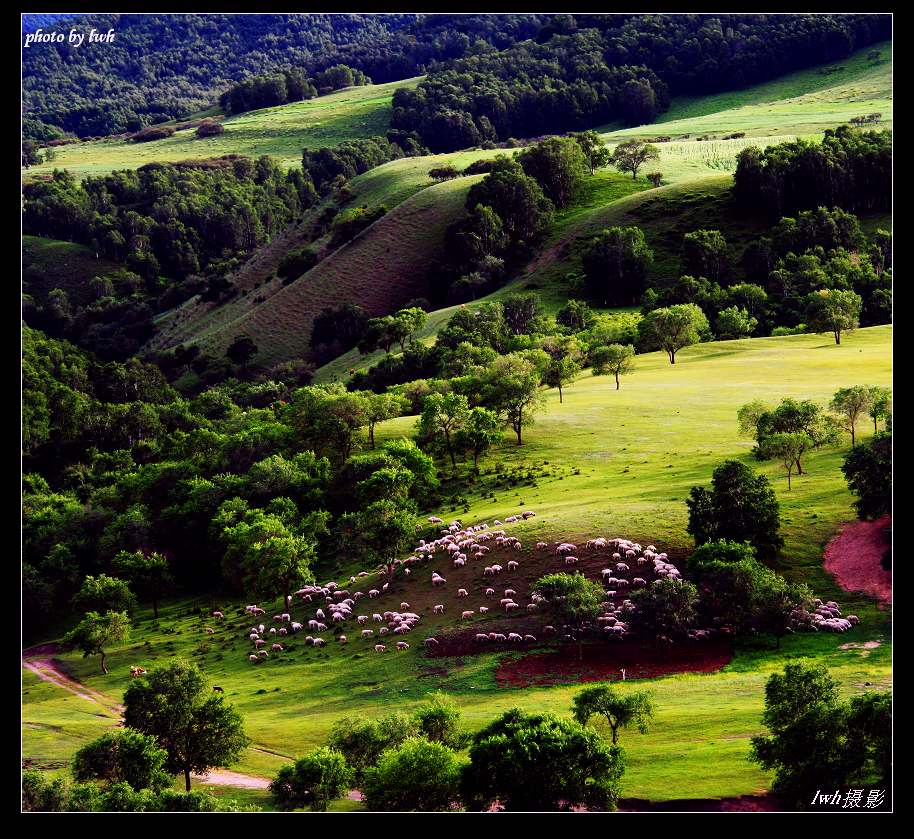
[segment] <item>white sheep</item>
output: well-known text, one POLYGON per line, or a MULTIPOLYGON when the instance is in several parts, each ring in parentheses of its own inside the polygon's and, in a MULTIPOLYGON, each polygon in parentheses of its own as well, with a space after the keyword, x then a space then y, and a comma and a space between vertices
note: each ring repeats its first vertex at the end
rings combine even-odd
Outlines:
POLYGON ((375 651, 381 653, 386 652, 386 646, 382 644, 377 644, 373 647, 375 651))
POLYGON ((434 614, 443 614, 445 610, 445 606, 442 604, 438 604, 434 606, 433 610, 434 614))

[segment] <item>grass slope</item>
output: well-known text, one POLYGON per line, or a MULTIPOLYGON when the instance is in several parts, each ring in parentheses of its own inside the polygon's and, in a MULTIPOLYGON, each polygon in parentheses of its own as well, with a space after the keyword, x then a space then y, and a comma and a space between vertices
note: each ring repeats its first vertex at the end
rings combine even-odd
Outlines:
POLYGON ((104 258, 99 258, 93 250, 83 245, 35 236, 22 236, 22 284, 23 292, 32 296, 38 301, 44 301, 51 290, 59 288, 65 291, 72 303, 84 305, 90 301, 88 283, 92 278, 120 270, 124 266, 104 258))
POLYGON ((691 134, 715 134, 743 132, 750 136, 817 133, 860 115, 875 112, 883 113, 882 125, 892 127, 892 76, 891 43, 885 42, 857 52, 844 61, 791 74, 744 90, 699 97, 678 97, 656 123, 618 130, 618 126, 603 126, 609 139, 666 135, 681 137, 691 134), (883 56, 878 62, 871 62, 865 57, 873 49, 879 50, 883 56))
POLYGON ((199 322, 186 337, 213 352, 223 351, 240 334, 250 334, 259 345, 258 363, 272 363, 297 356, 308 357, 311 325, 315 316, 324 308, 348 301, 359 304, 372 316, 394 310, 415 297, 427 295, 427 265, 438 251, 445 230, 462 212, 467 190, 481 175, 431 186, 405 201, 305 274, 258 305, 254 300, 237 302, 231 310, 225 306, 220 320, 201 332, 199 322))
POLYGON ((385 134, 389 128, 393 91, 400 87, 413 88, 421 81, 421 77, 383 84, 349 88, 311 100, 247 112, 224 120, 225 133, 211 138, 197 138, 195 129, 185 129, 166 139, 145 143, 111 139, 60 146, 53 161, 27 170, 28 177, 66 168, 78 176, 103 174, 120 169, 134 169, 151 162, 166 162, 213 157, 233 153, 252 156, 271 155, 287 166, 300 165, 302 149, 337 145, 346 140, 385 134))
MULTIPOLYGON (((749 441, 738 437, 735 411, 750 397, 774 402, 787 395, 825 402, 838 387, 860 383, 890 385, 891 327, 876 327, 849 334, 839 347, 828 337, 810 335, 705 344, 681 351, 672 367, 659 352, 638 357, 637 369, 617 392, 610 377, 581 376, 559 405, 556 391, 548 392, 546 410, 526 432, 522 448, 506 440, 483 466, 483 474, 473 488, 455 487, 467 501, 442 505, 437 513, 471 523, 533 508, 538 516, 522 524, 507 526, 524 541, 520 572, 497 583, 514 586, 522 598, 533 579, 553 562, 529 550, 533 540, 623 535, 677 554, 690 549, 684 500, 691 484, 707 484, 714 466, 735 456, 770 477, 781 504, 785 548, 780 570, 860 615, 862 624, 847 634, 790 635, 777 652, 761 641, 741 645, 732 663, 718 673, 681 675, 624 685, 626 690, 650 687, 659 712, 649 734, 623 733, 627 762, 623 795, 656 800, 721 797, 764 791, 771 778, 747 760, 750 736, 760 732, 765 678, 789 660, 826 665, 846 696, 891 686, 890 615, 863 597, 842 592, 822 567, 822 547, 842 522, 853 518, 852 499, 838 466, 846 449, 813 453, 790 492, 776 465, 752 461, 749 441), (844 648, 847 643, 878 639, 883 645, 871 650, 844 648)), ((129 682, 129 665, 155 666, 179 655, 196 659, 244 715, 254 745, 233 770, 272 775, 284 761, 324 743, 333 721, 346 714, 375 716, 414 707, 430 690, 444 689, 459 703, 465 730, 474 731, 509 706, 567 714, 578 684, 502 690, 493 677, 502 653, 428 660, 421 651, 421 638, 453 626, 455 609, 476 607, 482 579, 469 567, 460 571, 442 566, 449 583, 445 592, 431 590, 426 566, 371 604, 371 610, 397 609, 402 599, 424 617, 407 652, 378 655, 348 627, 351 643, 315 650, 293 637, 291 652, 273 655, 262 667, 249 665, 243 629, 251 624, 233 613, 212 637, 204 634, 210 600, 168 604, 157 625, 144 612, 132 643, 109 654, 110 676, 99 675, 97 660, 62 654, 63 663, 92 688, 118 699, 129 682), (467 601, 456 601, 453 590, 461 584, 475 591, 467 601), (448 604, 444 618, 430 614, 433 602, 448 604)), ((62 761, 111 722, 93 717, 83 701, 48 686, 36 686, 27 673, 23 681, 23 757, 46 764, 62 761)), ((400 418, 377 430, 379 440, 412 434, 414 418, 400 418)), ((361 568, 355 559, 333 574, 340 581, 361 568)), ((475 617, 474 624, 502 619, 475 617)), ((872 433, 861 423, 861 437, 872 433)), ((295 618, 307 616, 296 606, 295 618)))

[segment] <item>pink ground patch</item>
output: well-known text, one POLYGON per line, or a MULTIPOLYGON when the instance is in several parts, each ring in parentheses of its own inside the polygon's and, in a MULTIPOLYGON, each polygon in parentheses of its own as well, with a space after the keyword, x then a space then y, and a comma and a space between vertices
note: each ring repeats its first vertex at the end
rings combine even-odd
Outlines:
POLYGON ((887 515, 875 521, 860 521, 848 523, 827 545, 824 552, 826 570, 833 574, 840 586, 846 590, 863 592, 877 598, 880 602, 892 604, 892 574, 881 567, 881 559, 889 544, 885 531, 891 524, 891 517, 887 515))

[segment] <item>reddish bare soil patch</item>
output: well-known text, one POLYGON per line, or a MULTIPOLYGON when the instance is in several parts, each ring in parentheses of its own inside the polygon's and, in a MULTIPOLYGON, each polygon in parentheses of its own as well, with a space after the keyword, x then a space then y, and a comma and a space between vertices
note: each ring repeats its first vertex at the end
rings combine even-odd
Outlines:
POLYGON ((573 644, 564 644, 554 651, 527 655, 501 663, 495 675, 499 687, 518 688, 530 686, 582 682, 621 680, 621 670, 625 668, 625 679, 648 679, 676 673, 717 671, 730 662, 733 656, 731 644, 726 638, 682 643, 660 648, 627 640, 602 644, 583 646, 583 660, 578 661, 578 647, 573 644))
POLYGON ((270 782, 270 778, 257 777, 222 769, 214 770, 204 774, 193 773, 192 777, 202 783, 212 785, 228 786, 245 789, 268 789, 270 782))
POLYGON ((892 574, 881 567, 882 556, 889 546, 885 531, 891 524, 891 517, 887 515, 875 521, 857 521, 846 524, 839 534, 830 540, 824 551, 825 569, 833 575, 841 587, 848 591, 863 592, 877 598, 880 602, 892 604, 892 574))

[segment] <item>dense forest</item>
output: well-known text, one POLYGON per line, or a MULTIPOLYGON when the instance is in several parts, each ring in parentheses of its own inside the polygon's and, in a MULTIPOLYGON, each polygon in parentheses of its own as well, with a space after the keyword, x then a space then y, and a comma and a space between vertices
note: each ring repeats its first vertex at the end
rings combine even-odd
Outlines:
MULTIPOLYGON (((421 74, 429 63, 463 56, 480 44, 502 48, 535 35, 547 16, 427 15, 292 14, 236 15, 207 14, 129 15, 108 14, 80 17, 79 29, 116 30, 115 41, 101 49, 60 44, 43 45, 23 51, 24 128, 27 139, 50 140, 67 132, 83 137, 132 132, 150 124, 183 117, 212 105, 228 88, 253 76, 274 75, 288 69, 313 76, 341 63, 357 69, 379 84, 421 74)), ((23 27, 31 30, 48 22, 24 17, 23 27)))
MULTIPOLYGON (((103 49, 75 48, 66 43, 34 47, 23 51, 24 128, 27 139, 48 140, 70 133, 83 137, 132 132, 151 124, 184 117, 211 105, 229 89, 256 77, 268 77, 274 89, 285 72, 306 81, 342 63, 379 84, 431 72, 418 93, 402 102, 395 127, 418 126, 426 113, 436 118, 426 141, 442 129, 436 122, 456 111, 456 121, 472 123, 455 135, 488 138, 487 118, 499 139, 544 133, 529 122, 531 107, 541 107, 561 121, 548 124, 552 131, 586 127, 614 119, 645 123, 662 109, 667 94, 696 94, 738 88, 802 68, 842 58, 854 50, 890 36, 891 18, 887 15, 811 15, 790 17, 758 15, 328 15, 94 15, 79 19, 80 27, 116 31, 115 41, 103 49), (474 95, 454 106, 454 85, 474 95), (504 113, 492 100, 506 96, 504 113)), ((453 139, 430 145, 437 150, 452 148, 453 139)))
POLYGON ((393 127, 416 131, 433 151, 449 151, 486 142, 587 128, 614 121, 635 125, 649 123, 668 106, 669 96, 710 93, 747 86, 805 67, 846 57, 851 51, 889 36, 891 19, 886 16, 847 15, 837 16, 715 16, 686 15, 682 16, 621 16, 564 18, 540 32, 539 43, 525 42, 500 52, 490 51, 436 66, 416 90, 398 90, 394 98, 393 127))

